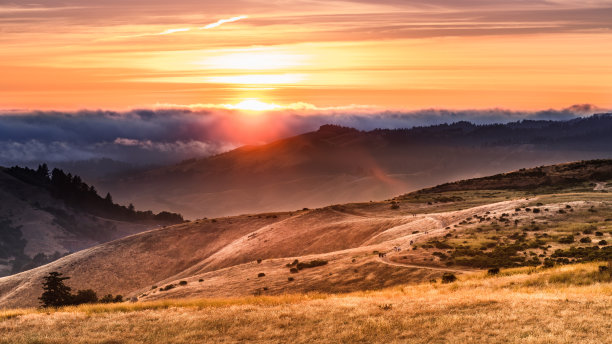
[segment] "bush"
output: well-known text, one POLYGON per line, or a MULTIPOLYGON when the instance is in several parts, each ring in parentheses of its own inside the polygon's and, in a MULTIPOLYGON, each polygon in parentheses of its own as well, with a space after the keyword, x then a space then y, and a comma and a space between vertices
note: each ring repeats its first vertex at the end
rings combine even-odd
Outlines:
POLYGON ((174 284, 171 284, 167 285, 164 287, 159 290, 161 291, 167 291, 172 289, 176 287, 175 286, 174 284))
POLYGON ((199 282, 203 282, 204 280, 203 279, 199 279, 199 282))
POLYGON ((257 275, 258 278, 267 276, 264 274, 266 273, 261 272, 263 273, 258 273, 258 277, 257 275))
POLYGON ((288 281, 290 282, 294 281, 294 278, 292 277, 288 277, 288 281))
POLYGON ((94 303, 98 302, 98 298, 96 292, 91 289, 87 289, 85 290, 79 290, 72 298, 72 304, 76 305, 90 303, 94 303))
POLYGON ((574 236, 572 235, 567 235, 569 236, 562 237, 558 239, 558 242, 564 244, 570 244, 574 242, 574 236))
POLYGON ((595 236, 603 236, 604 234, 603 233, 598 231, 599 232, 595 232, 595 236))
POLYGON ((451 283, 456 281, 457 279, 457 278, 454 274, 450 273, 446 272, 448 273, 444 273, 442 277, 442 283, 451 283))
POLYGON ((500 273, 500 269, 498 268, 492 268, 490 269, 489 269, 487 273, 489 274, 487 275, 496 275, 500 273))
POLYGON ((603 246, 607 245, 609 243, 605 240, 602 240, 598 242, 598 245, 603 246))
POLYGON ((591 243, 592 241, 590 237, 584 237, 580 239, 580 242, 583 243, 591 243))
POLYGON ((188 282, 183 280, 184 281, 180 281, 179 284, 180 286, 184 286, 188 284, 188 282))
POLYGON ((120 295, 113 296, 112 294, 108 294, 104 296, 98 301, 101 303, 116 303, 123 302, 123 297, 120 295))
POLYGON ((306 262, 299 262, 296 267, 297 267, 298 270, 300 270, 308 268, 312 268, 325 265, 328 264, 328 261, 324 260, 312 260, 314 261, 306 262))
POLYGON ((608 266, 602 265, 598 267, 600 273, 603 273, 609 270, 608 266))
POLYGON ((533 211, 533 213, 540 213, 540 209, 538 208, 534 208, 533 211))
POLYGON ((291 268, 290 271, 290 273, 297 273, 300 271, 296 268, 291 268))
POLYGON ((260 264, 262 261, 262 259, 257 259, 257 263, 260 264))

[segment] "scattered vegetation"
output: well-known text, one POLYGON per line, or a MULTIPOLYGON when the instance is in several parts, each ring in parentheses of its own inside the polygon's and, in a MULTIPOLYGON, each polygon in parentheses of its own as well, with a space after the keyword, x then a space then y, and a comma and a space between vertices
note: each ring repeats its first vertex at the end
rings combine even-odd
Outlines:
POLYGON ((71 278, 67 277, 58 272, 51 272, 43 278, 43 293, 39 299, 41 303, 41 307, 47 308, 50 307, 60 307, 72 305, 76 305, 101 302, 100 303, 123 302, 123 299, 121 295, 114 296, 109 294, 100 299, 98 299, 96 292, 91 289, 79 290, 74 294, 71 293, 71 288, 65 285, 64 281, 71 278))

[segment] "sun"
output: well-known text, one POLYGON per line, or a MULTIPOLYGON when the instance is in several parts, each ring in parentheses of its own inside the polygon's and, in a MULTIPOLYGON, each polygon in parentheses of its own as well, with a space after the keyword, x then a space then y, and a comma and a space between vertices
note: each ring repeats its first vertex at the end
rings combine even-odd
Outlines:
POLYGON ((254 98, 246 99, 237 104, 231 106, 232 109, 240 110, 253 111, 266 111, 275 110, 281 108, 281 106, 276 104, 266 103, 254 98))

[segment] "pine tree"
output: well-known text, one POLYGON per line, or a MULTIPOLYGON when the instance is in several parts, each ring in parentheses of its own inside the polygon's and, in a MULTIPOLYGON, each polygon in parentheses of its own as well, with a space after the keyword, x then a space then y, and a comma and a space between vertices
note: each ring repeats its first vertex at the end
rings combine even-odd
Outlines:
POLYGON ((72 302, 71 288, 65 285, 63 281, 68 279, 71 277, 62 277, 62 274, 57 272, 50 272, 48 276, 44 277, 43 288, 44 292, 39 299, 42 303, 42 307, 58 307, 68 305, 72 302))

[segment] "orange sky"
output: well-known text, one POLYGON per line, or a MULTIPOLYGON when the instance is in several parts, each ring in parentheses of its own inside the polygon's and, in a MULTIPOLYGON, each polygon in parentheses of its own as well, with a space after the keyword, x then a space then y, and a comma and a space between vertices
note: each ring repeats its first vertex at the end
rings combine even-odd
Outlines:
POLYGON ((238 0, 214 1, 178 0, 172 1, 109 0, 103 2, 87 0, 47 0, 35 5, 21 6, 9 1, 0 0, 0 109, 69 109, 92 108, 120 109, 168 104, 238 104, 248 99, 283 105, 301 102, 324 106, 337 106, 353 104, 412 109, 427 107, 536 109, 565 107, 573 104, 588 103, 612 108, 612 1, 536 0, 484 1, 418 0, 288 1, 238 0))

